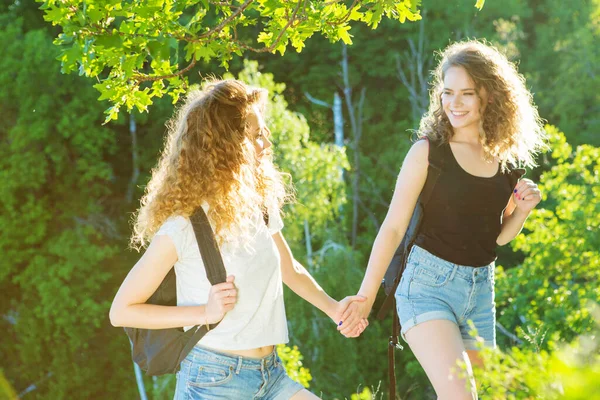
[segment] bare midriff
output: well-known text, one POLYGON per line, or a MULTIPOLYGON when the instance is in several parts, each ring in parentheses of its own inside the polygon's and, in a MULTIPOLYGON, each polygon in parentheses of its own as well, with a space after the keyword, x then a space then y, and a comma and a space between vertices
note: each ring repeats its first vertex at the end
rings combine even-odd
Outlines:
POLYGON ((218 349, 219 352, 233 355, 238 356, 253 358, 262 358, 272 353, 274 346, 270 344, 269 346, 265 346, 252 349, 238 350, 226 350, 218 349))

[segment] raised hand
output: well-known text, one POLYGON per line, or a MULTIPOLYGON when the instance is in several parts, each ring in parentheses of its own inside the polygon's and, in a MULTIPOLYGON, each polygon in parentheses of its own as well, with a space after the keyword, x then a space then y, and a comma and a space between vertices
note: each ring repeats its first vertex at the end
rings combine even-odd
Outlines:
POLYGON ((234 275, 230 275, 226 278, 226 282, 215 285, 211 287, 207 303, 205 309, 205 320, 201 321, 201 324, 213 324, 221 321, 227 312, 233 309, 237 300, 237 289, 234 285, 234 275))
POLYGON ((515 188, 513 194, 517 209, 523 212, 530 212, 541 200, 541 193, 537 186, 534 182, 529 179, 521 179, 515 188))

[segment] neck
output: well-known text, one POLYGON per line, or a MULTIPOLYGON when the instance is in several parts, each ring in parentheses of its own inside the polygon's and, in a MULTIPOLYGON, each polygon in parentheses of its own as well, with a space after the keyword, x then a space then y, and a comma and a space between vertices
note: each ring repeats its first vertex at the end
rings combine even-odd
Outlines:
POLYGON ((453 128, 453 134, 450 141, 459 142, 463 142, 471 144, 479 144, 480 142, 479 131, 477 126, 471 126, 473 125, 460 128, 453 128))

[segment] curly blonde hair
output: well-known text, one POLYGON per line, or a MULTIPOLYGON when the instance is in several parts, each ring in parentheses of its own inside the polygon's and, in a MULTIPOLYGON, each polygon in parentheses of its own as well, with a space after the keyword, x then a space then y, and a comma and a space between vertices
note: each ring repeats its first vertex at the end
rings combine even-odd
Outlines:
POLYGON ((534 167, 536 154, 545 147, 546 134, 543 127, 543 123, 533 102, 533 96, 526 87, 524 77, 518 72, 515 64, 511 62, 493 46, 476 40, 467 40, 450 45, 439 54, 441 60, 433 73, 433 83, 430 92, 430 108, 421 120, 417 136, 424 137, 444 143, 448 142, 454 133, 449 120, 443 109, 441 97, 444 89, 444 76, 451 67, 463 67, 474 81, 477 94, 484 105, 481 95, 482 87, 487 93, 491 102, 486 105, 480 125, 480 139, 487 159, 499 159, 502 170, 506 170, 508 164, 534 167))
POLYGON ((177 215, 188 217, 201 205, 207 204, 209 208, 207 214, 219 243, 247 237, 258 211, 279 211, 284 202, 290 198, 284 181, 290 176, 278 171, 272 161, 271 152, 258 160, 254 146, 254 132, 249 132, 248 115, 256 104, 262 114, 266 106, 267 93, 264 89, 252 88, 237 80, 218 80, 212 79, 205 82, 204 89, 190 92, 184 103, 167 124, 168 130, 164 148, 141 200, 141 206, 134 216, 133 233, 129 244, 137 250, 147 245, 162 224, 171 216, 177 215))

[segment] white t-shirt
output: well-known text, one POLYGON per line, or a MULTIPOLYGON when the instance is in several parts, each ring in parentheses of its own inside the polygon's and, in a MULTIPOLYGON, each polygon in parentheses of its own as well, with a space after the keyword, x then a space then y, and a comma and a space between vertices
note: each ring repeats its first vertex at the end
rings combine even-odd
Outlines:
MULTIPOLYGON (((285 312, 279 252, 271 236, 284 228, 279 212, 269 212, 269 227, 265 225, 261 213, 257 212, 250 242, 243 246, 224 243, 220 249, 227 275, 235 275, 234 283, 238 290, 238 298, 235 307, 228 312, 216 328, 210 331, 200 340, 198 344, 218 350, 243 350, 289 342, 285 312)), ((181 216, 172 216, 165 221, 156 234, 169 236, 177 251, 178 260, 174 266, 177 279, 177 302, 178 306, 203 305, 207 303, 209 292, 211 285, 208 279, 190 220, 181 216)), ((188 330, 192 326, 188 326, 183 329, 188 330)))

